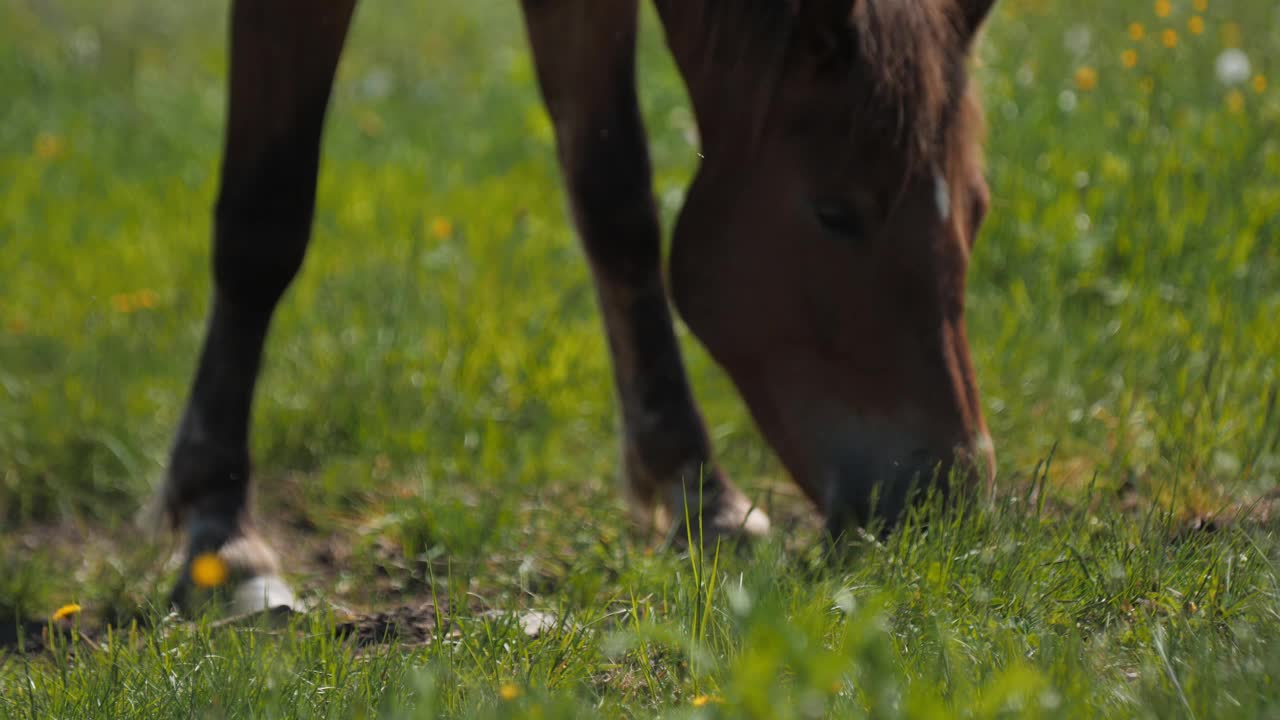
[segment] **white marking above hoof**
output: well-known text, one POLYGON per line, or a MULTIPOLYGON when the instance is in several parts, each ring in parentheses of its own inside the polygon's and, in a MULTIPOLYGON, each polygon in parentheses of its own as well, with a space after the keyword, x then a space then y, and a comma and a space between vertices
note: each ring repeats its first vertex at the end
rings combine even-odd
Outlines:
POLYGON ((741 527, 741 532, 745 535, 753 537, 763 537, 769 534, 771 527, 771 522, 768 516, 760 508, 752 508, 746 517, 741 527))
POLYGON ((232 603, 234 613, 253 613, 282 607, 297 609, 298 601, 285 581, 276 575, 254 577, 242 583, 236 588, 232 603))

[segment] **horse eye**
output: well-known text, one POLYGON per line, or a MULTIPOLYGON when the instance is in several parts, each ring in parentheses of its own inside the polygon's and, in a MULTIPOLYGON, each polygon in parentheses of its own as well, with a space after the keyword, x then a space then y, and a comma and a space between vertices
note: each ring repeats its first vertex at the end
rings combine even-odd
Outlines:
POLYGON ((842 202, 822 201, 815 208, 816 215, 820 223, 829 231, 838 235, 847 240, 861 242, 866 238, 865 228, 858 213, 842 202))

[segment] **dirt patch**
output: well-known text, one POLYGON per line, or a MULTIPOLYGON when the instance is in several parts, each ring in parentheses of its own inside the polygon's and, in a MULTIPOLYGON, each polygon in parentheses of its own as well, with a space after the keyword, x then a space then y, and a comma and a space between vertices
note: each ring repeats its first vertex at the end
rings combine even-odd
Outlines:
MULTIPOLYGON (((335 638, 351 641, 356 648, 385 644, 412 646, 427 644, 437 637, 437 629, 447 611, 442 607, 438 616, 435 604, 427 603, 414 606, 406 605, 390 610, 350 616, 334 625, 333 634, 335 638)), ((35 656, 67 648, 99 650, 99 639, 106 635, 107 627, 93 624, 29 619, 0 626, 0 661, 11 655, 35 656)), ((213 629, 253 627, 283 628, 292 617, 302 615, 282 607, 260 613, 224 618, 212 624, 213 629)), ((456 625, 449 623, 449 635, 456 635, 459 631, 456 625)))
MULTIPOLYGON (((348 621, 338 623, 333 631, 336 637, 352 640, 357 647, 388 643, 410 646, 427 644, 436 637, 441 620, 433 603, 427 603, 414 606, 405 605, 391 610, 358 616, 348 621)), ((459 631, 451 622, 448 631, 451 635, 459 631)), ((440 613, 448 613, 442 606, 440 613)))
POLYGON ((15 623, 11 622, 0 625, 0 665, 11 654, 35 655, 57 648, 74 648, 82 646, 92 649, 98 649, 97 639, 102 635, 102 629, 95 627, 83 627, 66 620, 54 621, 29 619, 15 623))
MULTIPOLYGON (((347 641, 357 650, 379 645, 393 645, 404 648, 420 646, 441 640, 455 640, 461 636, 462 629, 452 620, 447 606, 424 602, 381 611, 349 615, 333 624, 332 633, 335 638, 347 641)), ((11 655, 33 656, 70 649, 100 650, 99 639, 106 635, 107 627, 83 624, 69 619, 55 621, 29 620, 0 629, 0 664, 11 655)), ((559 628, 575 627, 548 613, 533 611, 510 612, 495 610, 476 612, 476 608, 468 608, 468 617, 478 620, 515 625, 526 637, 535 638, 559 628)), ((279 631, 288 627, 291 620, 305 615, 283 607, 220 619, 210 625, 214 630, 255 627, 279 631)), ((163 634, 172 631, 175 626, 167 621, 157 630, 163 634)))

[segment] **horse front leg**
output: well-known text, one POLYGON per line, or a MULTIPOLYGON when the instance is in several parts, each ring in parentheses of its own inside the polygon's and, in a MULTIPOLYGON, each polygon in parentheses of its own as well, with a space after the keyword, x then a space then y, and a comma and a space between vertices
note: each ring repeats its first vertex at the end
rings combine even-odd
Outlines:
POLYGON ((186 528, 186 562, 170 600, 181 610, 190 611, 202 597, 197 588, 222 579, 233 594, 235 610, 241 612, 296 603, 286 583, 280 579, 277 556, 254 529, 249 510, 249 422, 255 385, 273 310, 300 267, 310 235, 322 131, 332 83, 356 0, 236 0, 232 8, 229 106, 215 222, 213 257, 213 304, 197 370, 173 448, 160 500, 172 525, 186 528), (193 559, 213 556, 212 573, 192 573, 193 559))
POLYGON ((606 329, 622 416, 624 485, 637 511, 657 506, 678 538, 686 511, 706 536, 759 535, 768 531, 769 522, 713 462, 711 444, 691 392, 675 334, 661 270, 660 227, 652 192, 647 144, 635 89, 635 38, 638 18, 636 0, 523 0, 526 27, 535 58, 542 96, 556 130, 559 160, 579 233, 589 260, 606 329))

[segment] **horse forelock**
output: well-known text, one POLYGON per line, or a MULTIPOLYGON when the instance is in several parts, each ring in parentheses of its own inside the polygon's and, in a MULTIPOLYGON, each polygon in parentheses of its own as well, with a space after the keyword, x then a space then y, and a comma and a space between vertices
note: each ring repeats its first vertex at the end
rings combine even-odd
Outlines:
POLYGON ((837 67, 847 78, 851 104, 850 128, 859 143, 894 148, 903 156, 909 173, 931 173, 971 157, 981 132, 980 112, 967 87, 968 46, 961 4, 956 0, 834 0, 777 0, 737 0, 731 3, 687 0, 659 0, 670 39, 685 49, 690 66, 701 77, 751 69, 753 105, 749 116, 741 119, 751 125, 753 141, 780 90, 779 83, 805 83, 803 76, 787 76, 782 65, 837 67))
POLYGON ((954 3, 949 0, 857 0, 849 18, 857 56, 858 74, 871 83, 871 103, 862 109, 856 123, 862 132, 869 130, 890 133, 885 139, 901 147, 907 154, 909 166, 938 165, 947 148, 965 90, 965 46, 959 32, 954 3))

